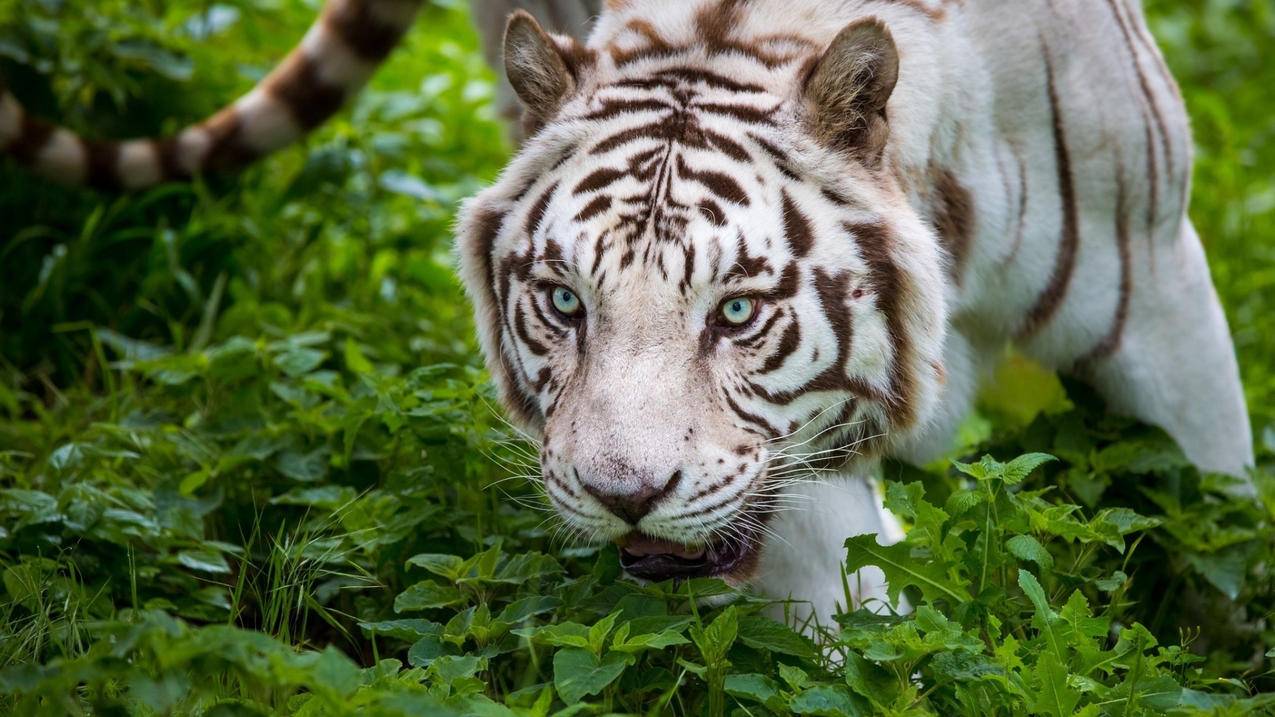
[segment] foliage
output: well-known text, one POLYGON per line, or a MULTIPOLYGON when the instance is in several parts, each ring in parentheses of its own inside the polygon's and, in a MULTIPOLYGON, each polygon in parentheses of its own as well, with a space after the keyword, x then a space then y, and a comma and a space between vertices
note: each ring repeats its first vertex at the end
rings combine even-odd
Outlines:
MULTIPOLYGON (((1011 356, 964 431, 957 459, 930 467, 884 466, 886 502, 910 527, 907 541, 885 549, 868 536, 847 541, 847 566, 879 565, 914 609, 905 615, 848 612, 815 643, 772 619, 780 609, 711 580, 640 586, 620 576, 615 551, 557 542, 526 472, 534 456, 500 420, 472 338, 467 305, 450 269, 449 227, 455 203, 497 172, 508 148, 488 106, 493 92, 461 4, 436 2, 358 103, 306 143, 236 178, 121 197, 60 189, 0 167, 0 527, 0 711, 18 714, 782 714, 1244 714, 1275 709, 1270 671, 1275 439, 1275 343, 1263 329, 1275 302, 1271 224, 1275 147, 1267 96, 1275 71, 1261 61, 1275 18, 1268 4, 1212 0, 1149 6, 1195 117, 1200 150, 1194 209, 1235 331, 1262 451, 1258 502, 1228 497, 1228 481, 1194 471, 1162 433, 1108 415, 1088 392, 1011 356)), ((0 71, 31 105, 93 134, 118 135, 173 129, 248 87, 306 25, 309 3, 148 3, 0 0, 0 71)))

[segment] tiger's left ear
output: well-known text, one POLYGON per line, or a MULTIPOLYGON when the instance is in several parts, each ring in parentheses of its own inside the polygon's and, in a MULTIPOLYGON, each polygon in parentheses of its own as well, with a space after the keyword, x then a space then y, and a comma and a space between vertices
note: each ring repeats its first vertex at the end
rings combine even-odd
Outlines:
POLYGON ((531 14, 524 10, 518 10, 511 15, 507 24, 504 40, 504 66, 509 81, 524 106, 524 131, 529 136, 552 118, 577 87, 582 58, 587 58, 587 52, 572 38, 556 38, 545 31, 531 14))
POLYGON ((889 31, 876 18, 854 22, 840 32, 807 75, 803 90, 810 122, 817 138, 826 145, 846 151, 867 164, 874 165, 879 162, 888 136, 886 106, 897 82, 899 66, 897 49, 889 31))

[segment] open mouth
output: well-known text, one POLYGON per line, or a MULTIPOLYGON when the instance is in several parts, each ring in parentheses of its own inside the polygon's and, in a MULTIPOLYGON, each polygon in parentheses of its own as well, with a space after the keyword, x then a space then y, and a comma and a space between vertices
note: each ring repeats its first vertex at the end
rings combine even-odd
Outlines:
POLYGON ((625 571, 634 577, 654 581, 730 575, 749 565, 761 546, 752 531, 743 532, 696 547, 689 546, 635 532, 620 539, 620 562, 625 571))

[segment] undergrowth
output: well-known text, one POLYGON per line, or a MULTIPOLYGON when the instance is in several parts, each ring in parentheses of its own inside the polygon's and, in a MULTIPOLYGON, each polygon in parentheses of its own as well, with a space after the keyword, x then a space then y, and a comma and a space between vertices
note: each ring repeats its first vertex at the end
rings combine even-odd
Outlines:
MULTIPOLYGON (((1259 446, 1258 501, 1230 498, 1228 480, 1195 472, 1163 433, 1106 414, 1092 394, 1009 355, 950 459, 928 467, 883 466, 885 502, 910 528, 906 542, 885 549, 864 537, 847 542, 847 569, 877 564, 915 609, 906 615, 848 612, 814 641, 771 619, 777 608, 711 580, 641 586, 620 576, 615 550, 560 542, 526 478, 528 449, 502 421, 475 345, 468 307, 451 269, 449 228, 455 205, 497 172, 509 149, 489 106, 493 91, 461 2, 436 2, 360 101, 306 143, 236 177, 118 197, 54 188, 5 163, 0 175, 0 711, 16 714, 739 714, 1043 715, 1246 714, 1274 710, 1272 602, 1275 341, 1267 330, 1275 302, 1275 123, 1268 111, 1275 70, 1264 62, 1275 19, 1268 2, 1150 2, 1149 13, 1189 103, 1200 148, 1193 209, 1235 332, 1259 446)), ((0 72, 30 106, 92 135, 121 136, 173 129, 247 88, 302 31, 314 9, 309 3, 0 0, 0 72)))

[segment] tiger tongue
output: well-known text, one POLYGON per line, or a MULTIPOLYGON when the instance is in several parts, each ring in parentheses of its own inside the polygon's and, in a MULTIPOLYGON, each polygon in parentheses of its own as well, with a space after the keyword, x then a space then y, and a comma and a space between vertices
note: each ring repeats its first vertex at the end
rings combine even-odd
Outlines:
POLYGON ((671 555, 686 560, 697 560, 703 557, 705 553, 704 548, 694 548, 681 544, 648 536, 638 533, 633 533, 621 539, 618 544, 625 552, 635 557, 644 557, 654 555, 671 555))

